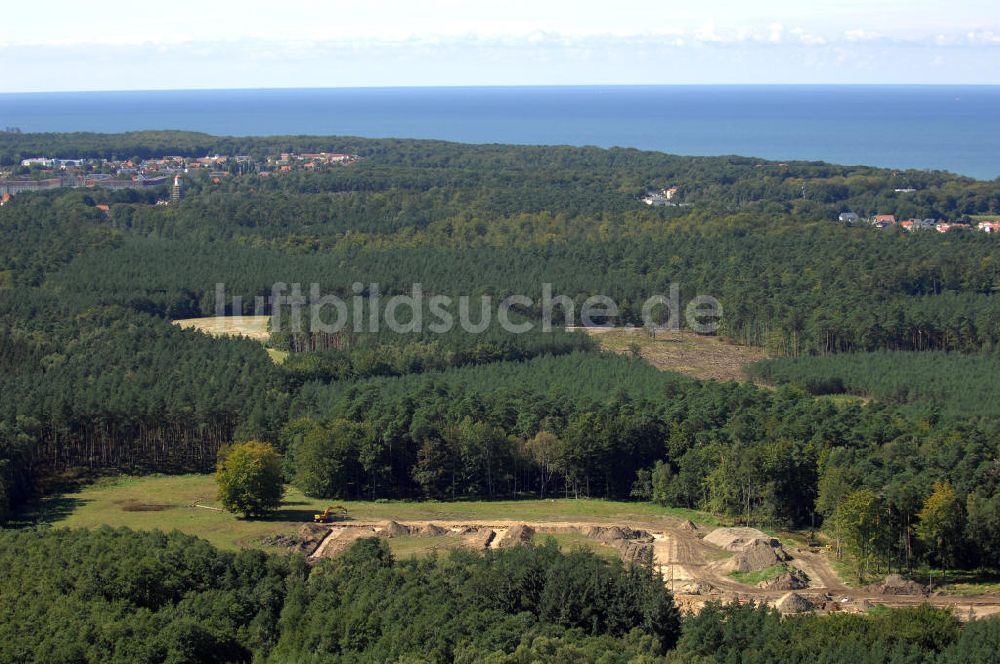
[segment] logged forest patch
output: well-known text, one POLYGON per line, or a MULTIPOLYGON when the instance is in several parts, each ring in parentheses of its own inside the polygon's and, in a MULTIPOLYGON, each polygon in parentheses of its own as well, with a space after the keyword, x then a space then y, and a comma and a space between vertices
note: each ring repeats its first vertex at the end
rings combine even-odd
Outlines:
MULTIPOLYGON (((270 331, 269 326, 270 316, 220 316, 177 320, 172 322, 183 329, 194 329, 215 337, 238 336, 265 343, 270 340, 270 331)), ((270 348, 266 348, 267 355, 277 364, 282 364, 289 354, 287 351, 270 348)))
POLYGON ((270 316, 218 316, 191 319, 175 320, 174 323, 184 329, 196 329, 212 336, 240 336, 263 342, 270 338, 269 324, 270 316))
POLYGON ((699 335, 688 331, 660 332, 653 336, 644 329, 636 328, 629 329, 621 328, 610 329, 592 328, 587 330, 600 344, 603 349, 613 352, 631 355, 636 353, 656 368, 704 380, 737 381, 747 380, 744 368, 767 357, 763 349, 733 344, 716 337, 699 335))

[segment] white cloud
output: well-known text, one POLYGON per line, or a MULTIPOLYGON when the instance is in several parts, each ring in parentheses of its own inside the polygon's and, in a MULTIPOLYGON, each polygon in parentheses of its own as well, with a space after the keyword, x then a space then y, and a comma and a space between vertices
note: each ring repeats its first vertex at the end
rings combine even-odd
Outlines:
POLYGON ((876 32, 872 32, 862 29, 854 29, 844 32, 843 37, 850 42, 861 42, 878 40, 882 38, 882 35, 876 32))
POLYGON ((791 30, 790 32, 799 43, 808 46, 822 46, 828 43, 826 38, 818 35, 811 34, 802 28, 796 27, 791 30))
POLYGON ((997 33, 991 30, 980 30, 969 32, 966 36, 967 43, 971 45, 996 45, 1000 44, 1000 34, 997 33))
MULTIPOLYGON (((693 21, 685 14, 672 21, 638 15, 630 25, 537 25, 508 21, 483 32, 467 21, 436 31, 390 24, 380 33, 335 28, 329 23, 288 36, 279 33, 249 39, 234 31, 210 38, 195 38, 167 30, 154 38, 140 33, 80 30, 70 38, 57 33, 29 43, 0 37, 0 60, 8 66, 0 91, 59 89, 139 89, 181 87, 244 87, 602 83, 924 82, 1000 82, 997 59, 1000 34, 991 29, 886 30, 881 24, 817 25, 808 22, 715 20, 693 21), (903 82, 897 64, 904 57, 908 64, 903 82)), ((616 0, 624 6, 634 0, 616 0)))

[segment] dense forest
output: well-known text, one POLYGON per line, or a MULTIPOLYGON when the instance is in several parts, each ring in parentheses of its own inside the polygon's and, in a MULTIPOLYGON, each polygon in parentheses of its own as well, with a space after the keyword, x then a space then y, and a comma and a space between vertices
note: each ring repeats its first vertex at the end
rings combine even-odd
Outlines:
POLYGON ((884 352, 850 353, 764 360, 751 366, 748 371, 754 377, 768 383, 796 385, 815 395, 851 394, 886 402, 909 404, 913 411, 950 419, 978 419, 988 422, 1000 418, 1000 402, 995 397, 1000 391, 1000 358, 996 354, 976 355, 936 352, 913 353, 884 352))
POLYGON ((736 522, 771 526, 830 527, 851 541, 848 509, 868 509, 883 526, 864 551, 878 567, 906 568, 920 560, 966 566, 994 564, 1000 551, 1000 455, 994 407, 998 394, 990 373, 1000 341, 1000 240, 972 231, 910 233, 836 222, 844 210, 960 221, 1000 211, 1000 184, 946 174, 798 162, 779 164, 735 157, 693 158, 621 149, 457 145, 440 142, 305 137, 223 138, 174 131, 125 134, 0 134, 0 166, 28 156, 86 157, 247 154, 260 161, 281 151, 331 150, 359 155, 357 163, 315 170, 222 177, 186 176, 180 204, 157 205, 167 190, 64 189, 17 194, 0 212, 0 517, 23 501, 42 477, 82 468, 89 472, 209 470, 225 442, 254 438, 273 443, 284 456, 285 477, 311 495, 350 498, 491 498, 559 495, 632 498, 706 510, 736 522), (762 347, 780 360, 755 369, 768 382, 794 384, 777 390, 692 380, 656 371, 637 359, 602 355, 583 333, 540 330, 544 284, 564 297, 553 323, 578 322, 587 297, 607 294, 619 307, 609 323, 642 325, 646 299, 675 291, 681 307, 697 295, 713 295, 724 307, 717 334, 731 342, 762 347), (481 334, 369 331, 353 311, 339 332, 276 325, 268 345, 292 354, 276 365, 258 342, 179 330, 171 321, 223 313, 287 313, 267 299, 279 281, 344 299, 407 296, 418 282, 426 296, 525 297, 511 317, 536 326, 529 334, 513 334, 487 320, 481 334), (954 547, 944 552, 919 527, 929 500, 948 495, 955 514, 954 547), (675 185, 683 206, 646 207, 639 199, 645 191, 675 185), (861 393, 871 401, 843 402, 815 398, 816 393, 861 393))
POLYGON ((599 663, 708 662, 931 662, 962 664, 991 661, 1000 645, 1000 620, 993 618, 962 625, 951 613, 926 606, 861 615, 780 617, 776 610, 752 604, 709 604, 699 615, 682 617, 660 577, 644 567, 603 560, 584 550, 563 555, 553 543, 478 554, 455 552, 441 559, 395 561, 383 541, 363 538, 339 558, 311 567, 300 556, 278 556, 250 550, 226 554, 191 536, 106 529, 92 531, 30 530, 0 532, 0 563, 6 571, 0 579, 0 660, 24 662, 389 662, 492 662, 514 664, 539 661, 599 663))

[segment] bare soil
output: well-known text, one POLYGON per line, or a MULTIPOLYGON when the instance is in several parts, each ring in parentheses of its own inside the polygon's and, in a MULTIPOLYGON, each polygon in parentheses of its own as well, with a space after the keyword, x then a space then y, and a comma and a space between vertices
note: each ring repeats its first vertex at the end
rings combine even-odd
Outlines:
POLYGON ((527 543, 546 534, 578 534, 616 548, 623 559, 651 564, 658 571, 682 608, 697 611, 709 600, 766 602, 776 606, 784 597, 785 603, 778 608, 787 612, 804 610, 860 612, 879 604, 889 606, 912 606, 926 601, 935 606, 950 608, 961 620, 1000 612, 1000 594, 961 596, 899 594, 898 583, 890 578, 887 587, 848 588, 839 578, 832 567, 829 553, 788 546, 754 529, 716 529, 706 535, 681 519, 671 526, 625 523, 610 526, 606 523, 588 522, 455 521, 355 522, 320 526, 327 534, 309 555, 312 560, 335 557, 357 539, 363 537, 426 537, 429 541, 446 539, 471 549, 480 550, 527 543), (764 545, 773 552, 779 552, 790 571, 761 587, 738 582, 726 570, 745 547, 758 548, 764 545))
POLYGON ((122 511, 129 512, 157 512, 174 509, 176 505, 155 503, 146 503, 132 500, 120 502, 122 511))
POLYGON ((705 336, 686 331, 660 332, 653 338, 646 330, 635 328, 579 328, 592 335, 605 350, 622 354, 630 354, 637 348, 641 357, 658 369, 679 373, 703 380, 738 381, 748 380, 743 370, 746 366, 766 358, 767 354, 760 348, 736 345, 713 336, 705 336))
POLYGON ((271 337, 268 328, 270 316, 222 316, 220 317, 209 317, 179 320, 175 320, 174 323, 184 329, 196 329, 213 336, 242 336, 258 341, 266 341, 271 337))

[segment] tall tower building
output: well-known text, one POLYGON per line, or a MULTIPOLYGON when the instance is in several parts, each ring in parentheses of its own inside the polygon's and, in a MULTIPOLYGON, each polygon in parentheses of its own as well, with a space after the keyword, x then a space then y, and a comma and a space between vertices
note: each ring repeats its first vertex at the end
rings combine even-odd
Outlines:
POLYGON ((181 198, 181 192, 180 175, 175 175, 171 193, 171 204, 178 204, 181 198))

